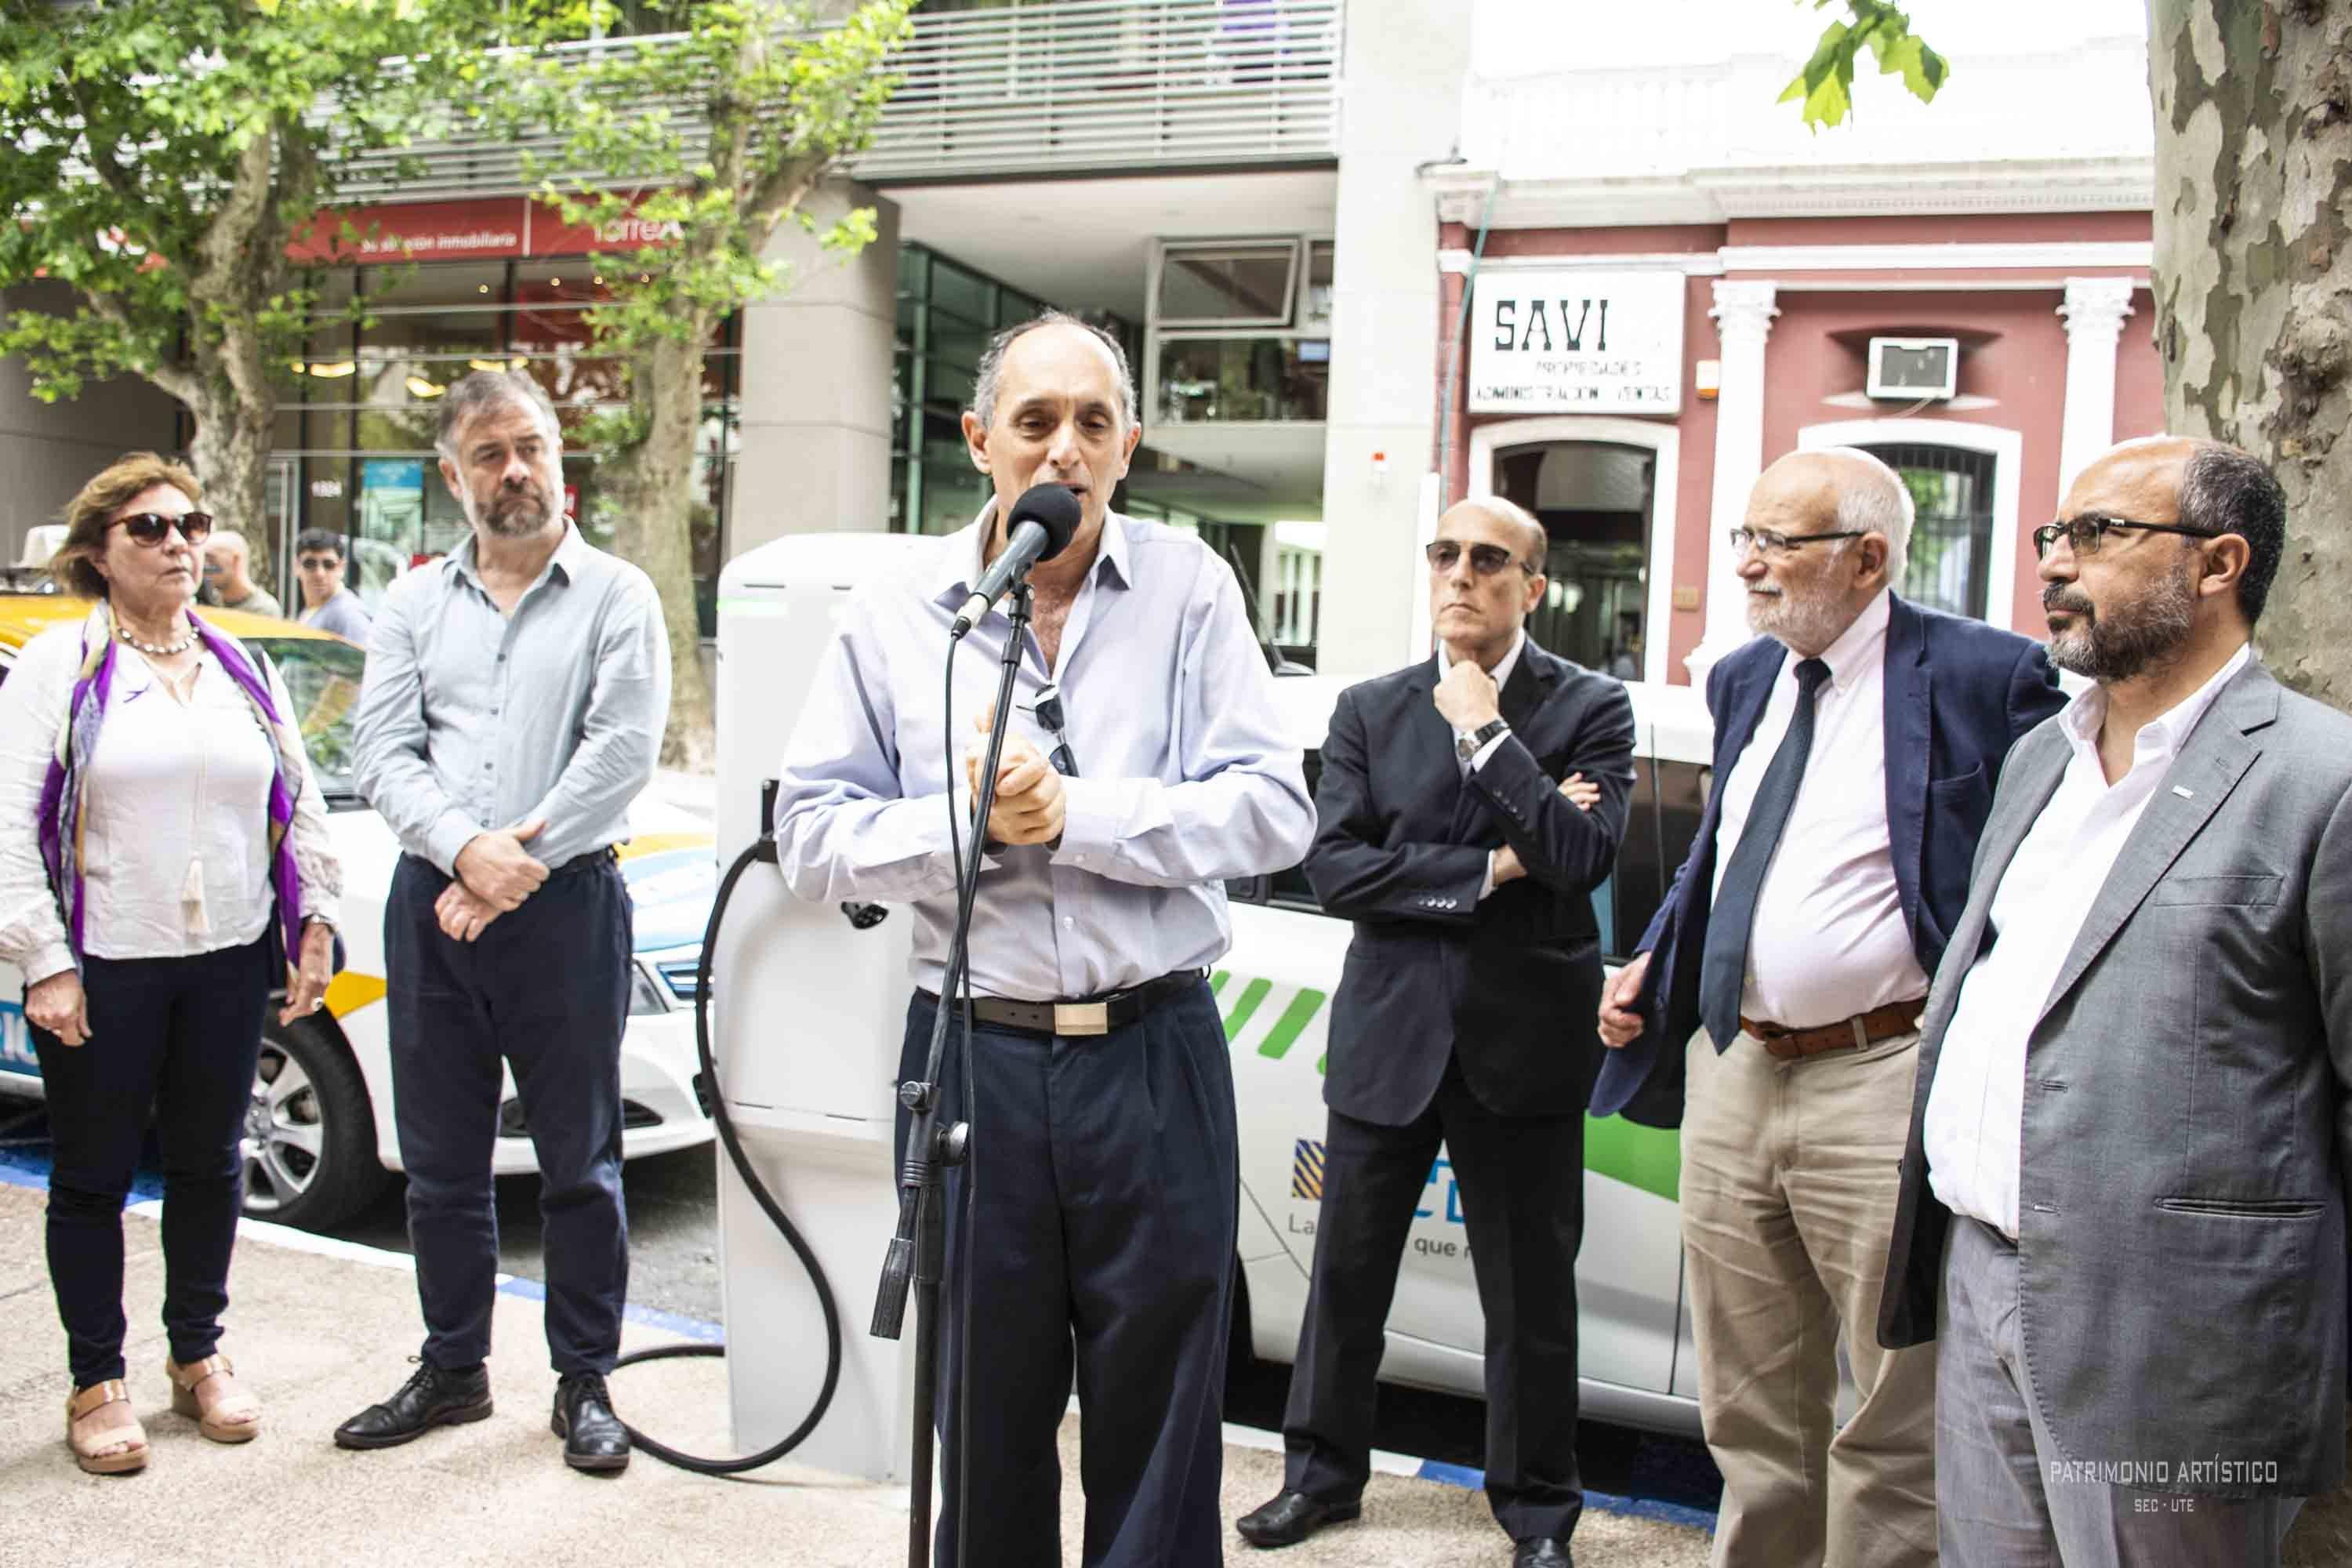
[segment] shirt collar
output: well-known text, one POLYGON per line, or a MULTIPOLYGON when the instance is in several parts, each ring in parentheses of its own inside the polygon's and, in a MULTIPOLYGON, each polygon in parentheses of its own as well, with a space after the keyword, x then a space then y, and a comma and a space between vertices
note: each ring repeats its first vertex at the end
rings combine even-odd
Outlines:
MULTIPOLYGON (((994 524, 997 501, 992 495, 968 526, 943 539, 933 584, 933 599, 942 604, 958 604, 971 593, 971 585, 984 572, 983 552, 994 524)), ((1107 566, 1118 586, 1132 585, 1130 545, 1123 515, 1107 510, 1097 549, 1096 567, 1107 566)))
MULTIPOLYGON (((2134 742, 2135 764, 2152 756, 2176 754, 2221 691, 2251 659, 2251 643, 2244 644, 2200 688, 2142 727, 2134 742)), ((2095 754, 2108 705, 2107 693, 2103 686, 2095 684, 2074 697, 2061 713, 2060 721, 2074 750, 2079 754, 2095 754)))
MULTIPOLYGON (((1523 626, 1516 635, 1509 649, 1490 673, 1498 690, 1507 684, 1517 667, 1527 640, 1523 626)), ((1453 661, 1446 646, 1442 640, 1437 643, 1438 671, 1441 680, 1453 661)))
MULTIPOLYGON (((577 574, 589 547, 573 520, 566 518, 562 536, 536 583, 551 577, 568 584, 577 574)), ((478 588, 482 588, 478 564, 478 537, 470 530, 465 539, 443 559, 444 574, 458 574, 478 588)))
MULTIPOLYGON (((1819 658, 1831 668, 1831 688, 1842 693, 1851 689, 1854 682, 1874 664, 1884 659, 1884 647, 1891 618, 1890 591, 1881 590, 1819 658)), ((1795 659, 1784 659, 1783 668, 1792 681, 1795 659)))

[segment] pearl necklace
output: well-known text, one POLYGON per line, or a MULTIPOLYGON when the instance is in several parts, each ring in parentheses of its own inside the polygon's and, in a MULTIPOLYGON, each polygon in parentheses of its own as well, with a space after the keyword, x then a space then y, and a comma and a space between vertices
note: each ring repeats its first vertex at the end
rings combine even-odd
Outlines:
POLYGON ((118 635, 121 640, 146 655, 156 657, 171 657, 185 651, 195 646, 198 640, 197 634, 193 626, 177 641, 163 645, 151 645, 137 638, 128 626, 118 626, 118 635))

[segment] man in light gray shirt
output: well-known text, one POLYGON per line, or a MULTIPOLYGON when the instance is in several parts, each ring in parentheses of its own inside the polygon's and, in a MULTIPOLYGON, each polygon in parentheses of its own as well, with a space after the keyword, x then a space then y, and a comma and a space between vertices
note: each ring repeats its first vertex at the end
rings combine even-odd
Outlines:
MULTIPOLYGON (((965 1237, 959 1171, 948 1177, 948 1300, 961 1300, 959 1270, 971 1268, 969 1331, 947 1322, 940 1419, 946 1493, 935 1560, 954 1563, 966 1496, 981 1510, 964 1541, 973 1568, 1060 1562, 1057 1436, 1076 1371, 1086 1457, 1086 1561, 1118 1568, 1186 1568, 1220 1560, 1221 1411, 1237 1215, 1236 1111, 1225 1035, 1204 971, 1230 942, 1223 882, 1297 864, 1313 837, 1314 812, 1232 572, 1195 538, 1108 510, 1139 437, 1132 380, 1117 341, 1067 317, 1047 317, 999 334, 983 354, 963 433, 996 498, 917 570, 866 586, 847 606, 784 759, 777 822, 780 868, 802 898, 908 902, 917 925, 901 1079, 922 1077, 953 922, 950 793, 963 834, 984 829, 999 847, 979 876, 970 971, 977 997, 970 1048, 977 1212, 965 1237), (1082 520, 1073 542, 1032 574, 1036 617, 1024 641, 994 811, 971 823, 981 714, 991 705, 1011 621, 993 609, 976 623, 956 668, 951 719, 940 696, 950 620, 1006 538, 1003 517, 1032 484, 1060 484, 1077 495, 1082 520), (958 1395, 971 1404, 967 1449, 958 1395)), ((951 1068, 945 1113, 965 1116, 951 1068)))
POLYGON ((304 530, 297 542, 298 579, 305 605, 298 618, 300 623, 365 646, 371 636, 371 619, 360 597, 346 585, 344 536, 326 529, 304 530))
POLYGON ((440 471, 474 530, 457 552, 395 583, 377 614, 356 725, 359 787, 404 846, 385 910, 393 1082, 419 1294, 427 1330, 419 1369, 396 1394, 337 1429, 339 1446, 367 1449, 405 1443, 435 1426, 482 1419, 492 1410, 485 1368, 499 1258, 491 1175, 503 1058, 510 1067, 541 1173, 546 1267, 546 1331, 558 1381, 553 1425, 575 1469, 619 1470, 630 1453, 603 1381, 615 1362, 629 1260, 621 1186, 620 1045, 630 988, 631 910, 614 857, 631 800, 649 783, 668 708, 671 665, 660 601, 642 571, 590 546, 561 510, 560 438, 554 411, 534 381, 511 372, 478 372, 450 386, 440 407, 440 471))

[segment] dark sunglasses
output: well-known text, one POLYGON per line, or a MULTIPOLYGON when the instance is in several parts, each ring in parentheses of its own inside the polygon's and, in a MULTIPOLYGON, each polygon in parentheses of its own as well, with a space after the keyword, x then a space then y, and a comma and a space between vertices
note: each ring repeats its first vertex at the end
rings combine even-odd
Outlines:
POLYGON ((1055 743, 1048 757, 1049 763, 1063 776, 1079 776, 1077 762, 1065 732, 1066 721, 1057 682, 1050 682, 1042 688, 1034 702, 1021 705, 1041 726, 1051 733, 1055 743))
POLYGON ((343 563, 339 558, 322 555, 302 557, 298 562, 299 569, 306 571, 339 571, 342 569, 343 563))
MULTIPOLYGON (((1517 560, 1507 549, 1492 543, 1475 543, 1467 547, 1471 567, 1479 577, 1491 577, 1515 563, 1532 574, 1537 569, 1517 560)), ((1463 552, 1463 546, 1455 540, 1436 540, 1425 547, 1424 554, 1432 570, 1449 573, 1454 568, 1463 552)))
POLYGON ((176 517, 155 512, 142 512, 115 519, 110 526, 122 526, 136 544, 147 547, 160 546, 175 525, 189 545, 199 545, 206 540, 212 531, 214 520, 211 514, 197 510, 176 517))

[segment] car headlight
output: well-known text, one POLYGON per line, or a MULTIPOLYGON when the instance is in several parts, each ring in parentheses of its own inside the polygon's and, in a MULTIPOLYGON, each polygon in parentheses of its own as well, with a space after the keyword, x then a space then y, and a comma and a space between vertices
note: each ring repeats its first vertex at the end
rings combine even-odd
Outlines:
POLYGON ((629 1013, 632 1016, 667 1013, 672 1007, 664 987, 640 965, 633 963, 630 970, 631 984, 629 1013))

